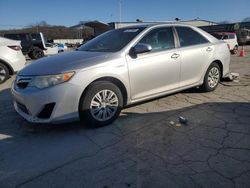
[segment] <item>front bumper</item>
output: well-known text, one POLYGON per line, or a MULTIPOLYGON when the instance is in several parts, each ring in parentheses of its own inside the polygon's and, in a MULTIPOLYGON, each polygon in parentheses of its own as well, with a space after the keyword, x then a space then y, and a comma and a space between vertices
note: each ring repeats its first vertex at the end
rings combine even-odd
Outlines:
POLYGON ((58 123, 79 120, 78 106, 82 91, 80 87, 69 82, 61 84, 44 89, 39 89, 32 87, 28 87, 24 89, 20 89, 16 87, 14 82, 13 82, 11 91, 14 98, 14 106, 16 111, 24 118, 28 121, 34 123, 58 123))

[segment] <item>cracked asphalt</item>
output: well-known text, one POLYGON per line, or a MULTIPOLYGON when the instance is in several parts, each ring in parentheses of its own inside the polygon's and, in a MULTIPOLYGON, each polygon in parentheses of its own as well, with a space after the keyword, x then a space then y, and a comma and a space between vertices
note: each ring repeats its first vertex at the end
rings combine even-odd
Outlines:
POLYGON ((94 188, 131 187, 153 188, 158 187, 250 187, 250 47, 246 47, 246 57, 231 56, 231 71, 240 73, 239 82, 222 82, 216 91, 208 93, 201 92, 197 89, 188 90, 165 97, 140 104, 123 110, 118 120, 110 126, 96 129, 89 129, 77 122, 69 124, 57 125, 41 125, 31 129, 31 125, 22 119, 14 110, 9 88, 14 77, 10 79, 0 87, 0 187, 41 188, 47 187, 94 188), (179 115, 188 119, 187 125, 179 124, 178 119, 179 115))

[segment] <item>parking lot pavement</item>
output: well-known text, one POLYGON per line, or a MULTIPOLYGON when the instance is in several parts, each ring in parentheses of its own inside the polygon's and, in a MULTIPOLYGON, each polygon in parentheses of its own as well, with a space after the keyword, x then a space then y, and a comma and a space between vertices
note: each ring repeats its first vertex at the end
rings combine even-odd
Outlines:
POLYGON ((247 48, 246 57, 232 56, 231 65, 231 71, 240 73, 239 82, 223 82, 215 92, 203 93, 196 89, 189 90, 156 100, 125 109, 117 121, 109 126, 97 129, 87 129, 79 123, 75 123, 60 125, 41 125, 31 130, 29 124, 16 114, 13 108, 9 87, 14 78, 9 79, 6 83, 0 86, 0 187, 37 187, 75 187, 107 188, 114 187, 234 187, 250 187, 250 73, 250 48, 247 48), (185 125, 179 124, 178 119, 179 115, 185 117, 189 122, 185 125))

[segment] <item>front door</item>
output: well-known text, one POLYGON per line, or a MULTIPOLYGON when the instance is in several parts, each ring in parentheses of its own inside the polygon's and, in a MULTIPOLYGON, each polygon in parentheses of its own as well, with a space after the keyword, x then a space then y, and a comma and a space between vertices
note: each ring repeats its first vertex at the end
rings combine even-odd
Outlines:
POLYGON ((180 59, 181 59, 179 50, 175 48, 175 40, 172 27, 162 27, 160 28, 154 29, 148 32, 139 42, 140 43, 148 44, 152 46, 152 51, 145 53, 136 55, 138 57, 132 57, 127 54, 127 59, 129 71, 130 83, 131 94, 132 100, 135 100, 148 97, 162 93, 179 87, 180 73, 180 59))

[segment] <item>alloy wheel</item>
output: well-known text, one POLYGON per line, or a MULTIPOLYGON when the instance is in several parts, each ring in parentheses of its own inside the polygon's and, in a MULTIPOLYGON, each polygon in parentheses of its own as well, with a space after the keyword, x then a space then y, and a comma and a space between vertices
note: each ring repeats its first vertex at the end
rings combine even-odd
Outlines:
POLYGON ((213 88, 218 84, 220 75, 219 72, 218 68, 217 67, 213 67, 209 72, 208 77, 208 83, 209 87, 213 88))
POLYGON ((110 119, 115 115, 118 108, 118 104, 119 104, 117 95, 112 91, 110 90, 105 89, 98 92, 92 99, 90 105, 90 110, 92 117, 99 121, 105 121, 110 119))

